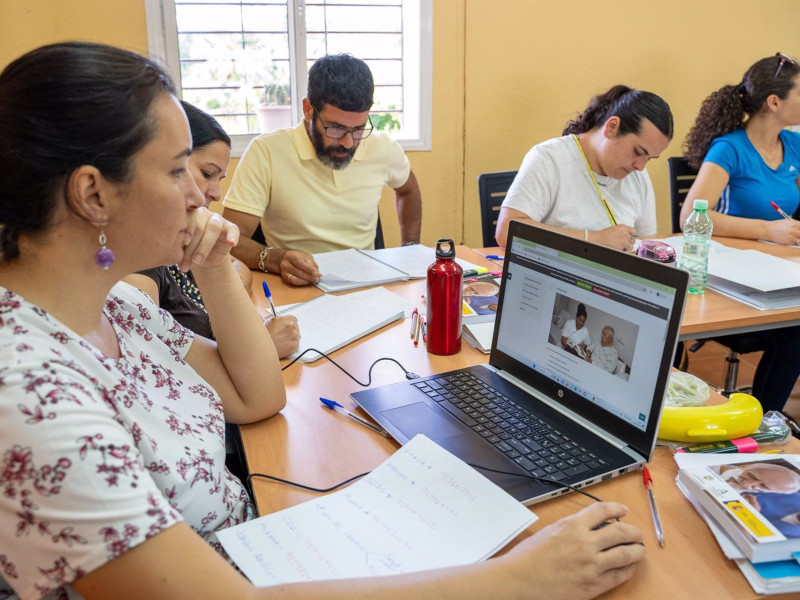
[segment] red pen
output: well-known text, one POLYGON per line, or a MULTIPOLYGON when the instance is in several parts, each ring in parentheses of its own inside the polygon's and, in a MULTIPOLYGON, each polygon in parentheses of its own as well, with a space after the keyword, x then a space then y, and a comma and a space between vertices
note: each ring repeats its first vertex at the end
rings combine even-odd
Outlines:
POLYGON ((777 205, 774 201, 770 201, 771 206, 783 217, 788 220, 791 221, 793 220, 791 216, 790 216, 777 205))
POLYGON ((419 316, 418 310, 415 308, 412 313, 411 317, 411 321, 410 338, 413 340, 419 316))
POLYGON ((427 330, 426 321, 423 317, 422 324, 423 343, 427 343, 427 330))
POLYGON ((665 545, 665 541, 661 522, 658 511, 656 506, 655 499, 652 489, 652 478, 646 465, 643 468, 643 481, 648 493, 651 510, 653 518, 656 535, 659 545, 663 548, 665 545))

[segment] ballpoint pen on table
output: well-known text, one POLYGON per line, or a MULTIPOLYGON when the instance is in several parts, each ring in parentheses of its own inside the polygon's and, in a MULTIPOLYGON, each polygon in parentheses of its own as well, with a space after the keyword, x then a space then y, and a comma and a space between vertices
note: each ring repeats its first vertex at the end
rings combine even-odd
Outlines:
POLYGON ((423 317, 422 324, 422 328, 423 342, 427 344, 427 328, 426 321, 423 317))
POLYGON ((652 478, 646 465, 643 468, 643 481, 648 493, 651 510, 653 518, 656 535, 659 545, 663 548, 665 545, 665 541, 661 522, 655 501, 655 499, 652 488, 652 478))
POLYGON ((376 432, 386 437, 389 436, 388 432, 382 428, 369 422, 355 414, 347 410, 336 401, 320 397, 320 401, 328 408, 353 419, 376 432))
POLYGON ((422 319, 421 314, 417 319, 414 338, 414 347, 417 347, 418 345, 420 334, 422 323, 422 319))
POLYGON ((262 286, 264 294, 270 305, 273 317, 276 318, 277 316, 275 308, 270 291, 268 285, 266 281, 262 281, 262 286))
POLYGON ((789 215, 777 205, 774 201, 770 201, 771 206, 784 218, 790 221, 794 219, 789 215))
POLYGON ((504 256, 501 256, 493 254, 491 255, 487 255, 484 257, 488 259, 499 260, 504 260, 504 256))
POLYGON ((413 339, 415 333, 417 321, 419 317, 419 311, 415 308, 412 313, 411 317, 411 321, 410 338, 413 339))

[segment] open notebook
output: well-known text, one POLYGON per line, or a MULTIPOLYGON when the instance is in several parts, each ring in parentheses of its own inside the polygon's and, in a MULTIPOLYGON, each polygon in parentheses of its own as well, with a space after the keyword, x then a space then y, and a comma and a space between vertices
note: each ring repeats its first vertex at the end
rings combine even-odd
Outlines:
MULTIPOLYGON (((313 256, 322 274, 321 282, 316 284, 318 288, 326 292, 342 291, 356 288, 412 279, 418 279, 426 277, 428 267, 435 262, 435 249, 421 245, 399 247, 376 250, 363 250, 351 249, 315 254, 313 256)), ((465 271, 482 272, 486 269, 460 259, 455 259, 465 271)))
MULTIPOLYGON (((396 320, 404 318, 406 311, 410 312, 412 305, 401 297, 388 291, 381 287, 339 296, 324 294, 306 302, 277 308, 278 316, 289 315, 297 316, 301 339, 298 351, 287 358, 295 359, 305 350, 313 348, 325 353, 330 353, 396 320)), ((300 362, 314 362, 322 356, 315 352, 310 352, 301 357, 300 362)))

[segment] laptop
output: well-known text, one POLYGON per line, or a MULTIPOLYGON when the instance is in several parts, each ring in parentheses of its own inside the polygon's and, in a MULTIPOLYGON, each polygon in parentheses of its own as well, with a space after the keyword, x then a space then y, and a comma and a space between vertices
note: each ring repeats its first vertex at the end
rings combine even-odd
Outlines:
POLYGON ((683 270, 515 221, 509 230, 489 363, 353 393, 351 398, 403 445, 420 432, 471 465, 524 504, 533 504, 570 491, 566 484, 578 489, 635 470, 651 459, 685 302, 689 274, 683 270), (582 327, 578 327, 578 312, 587 313, 582 327))

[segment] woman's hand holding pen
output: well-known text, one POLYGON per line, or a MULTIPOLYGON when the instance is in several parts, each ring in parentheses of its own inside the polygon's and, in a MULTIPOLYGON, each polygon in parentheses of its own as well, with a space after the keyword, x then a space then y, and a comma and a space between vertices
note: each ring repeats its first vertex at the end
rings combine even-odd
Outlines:
POLYGON ((795 245, 800 244, 800 221, 796 220, 780 219, 766 222, 766 234, 763 238, 769 241, 785 245, 795 245))
POLYGON ((626 251, 631 250, 635 244, 636 236, 636 230, 628 225, 619 224, 602 230, 589 232, 589 241, 619 250, 626 251))

